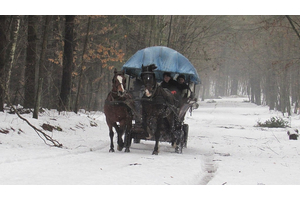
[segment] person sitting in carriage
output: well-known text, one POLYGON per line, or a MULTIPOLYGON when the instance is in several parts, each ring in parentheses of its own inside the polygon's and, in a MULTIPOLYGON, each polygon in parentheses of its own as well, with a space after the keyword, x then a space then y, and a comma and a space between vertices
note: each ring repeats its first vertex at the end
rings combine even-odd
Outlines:
POLYGON ((189 99, 193 99, 194 98, 194 94, 188 85, 185 81, 185 76, 182 74, 180 74, 177 78, 178 85, 177 85, 180 97, 181 97, 181 105, 182 105, 188 101, 189 99))
POLYGON ((173 95, 178 95, 179 90, 178 89, 179 85, 177 81, 176 81, 171 77, 171 73, 169 72, 164 72, 163 75, 163 80, 161 84, 161 87, 169 89, 173 95))
POLYGON ((180 74, 177 78, 178 86, 177 84, 178 91, 179 89, 179 94, 184 98, 193 98, 194 96, 193 92, 191 90, 188 85, 185 81, 185 76, 182 74, 180 74), (188 95, 188 91, 190 91, 190 95, 188 95))
POLYGON ((179 83, 172 78, 170 72, 164 72, 163 75, 163 80, 160 87, 168 89, 173 94, 175 98, 178 102, 177 107, 180 108, 183 102, 182 103, 182 98, 179 91, 179 83))

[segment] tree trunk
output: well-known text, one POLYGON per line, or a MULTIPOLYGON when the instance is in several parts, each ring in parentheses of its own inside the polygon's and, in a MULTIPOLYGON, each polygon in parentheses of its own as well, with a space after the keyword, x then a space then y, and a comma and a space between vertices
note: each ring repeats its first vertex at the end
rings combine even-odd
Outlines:
POLYGON ((296 71, 294 75, 295 77, 295 100, 294 113, 297 114, 298 114, 299 105, 300 95, 299 97, 300 93, 300 82, 298 77, 300 76, 300 71, 298 65, 296 68, 296 71))
POLYGON ((5 77, 6 82, 5 85, 6 94, 9 95, 9 86, 11 75, 11 73, 14 61, 15 54, 17 42, 20 25, 20 16, 15 16, 11 17, 13 18, 11 33, 11 43, 8 55, 7 61, 6 65, 5 63, 6 68, 5 77))
POLYGON ((72 81, 73 61, 73 47, 74 39, 73 35, 74 23, 75 16, 71 15, 67 15, 66 17, 65 28, 64 48, 63 61, 63 71, 61 88, 60 97, 60 110, 70 110, 70 101, 71 87, 72 81))
POLYGON ((256 85, 255 88, 255 104, 260 105, 261 105, 261 90, 260 81, 258 77, 257 77, 255 85, 256 85))
POLYGON ((4 112, 4 85, 5 83, 3 82, 4 78, 4 70, 5 60, 6 50, 7 40, 6 36, 7 30, 8 30, 6 21, 7 17, 7 16, 0 15, 0 111, 4 112))
POLYGON ((260 82, 259 78, 257 74, 253 74, 251 78, 250 79, 251 96, 251 102, 257 104, 257 105, 261 105, 261 93, 260 82))
POLYGON ((277 100, 276 89, 275 91, 276 83, 276 77, 274 73, 273 69, 269 69, 267 73, 266 80, 266 97, 267 105, 269 106, 269 110, 274 110, 275 108, 275 103, 277 100))
MULTIPOLYGON (((48 74, 48 78, 51 79, 52 84, 51 85, 49 91, 50 95, 49 106, 51 108, 57 109, 59 108, 58 101, 60 93, 60 88, 62 72, 62 68, 61 64, 57 61, 58 62, 52 62, 50 68, 50 74, 48 74)), ((59 56, 59 52, 62 51, 63 47, 63 43, 61 35, 62 35, 63 29, 62 31, 60 22, 62 21, 61 16, 52 16, 52 21, 53 25, 52 30, 52 38, 53 38, 51 46, 52 50, 53 51, 49 53, 51 58, 52 56, 53 60, 58 58, 59 56)))
POLYGON ((238 93, 238 79, 234 76, 233 75, 231 82, 231 86, 230 95, 237 95, 238 93))
POLYGON ((76 114, 78 111, 79 98, 81 86, 83 72, 84 62, 84 55, 86 52, 88 40, 89 30, 90 30, 90 26, 91 16, 90 18, 89 16, 88 21, 86 36, 84 46, 82 54, 82 58, 81 58, 82 60, 80 68, 79 80, 77 92, 74 111, 76 114))
POLYGON ((51 16, 47 15, 46 18, 44 27, 43 38, 42 48, 40 56, 39 67, 39 75, 38 88, 36 94, 35 103, 34 107, 33 118, 38 119, 38 115, 40 104, 40 102, 42 98, 42 88, 45 71, 45 65, 44 67, 45 61, 45 55, 47 47, 48 25, 49 26, 51 16))
POLYGON ((32 108, 34 107, 35 87, 35 81, 36 61, 36 57, 37 47, 36 43, 37 37, 37 31, 36 24, 38 17, 33 15, 29 15, 28 18, 28 36, 27 40, 28 42, 27 49, 26 62, 25 73, 25 77, 24 106, 26 108, 32 108))
MULTIPOLYGON (((203 81, 202 90, 201 101, 204 101, 206 97, 205 95, 206 91, 206 85, 203 81)), ((202 80, 203 80, 203 79, 202 78, 202 80)))
POLYGON ((172 20, 173 16, 171 14, 169 26, 169 31, 167 43, 167 47, 169 47, 170 43, 171 34, 172 26, 172 20))
POLYGON ((34 109, 33 114, 33 118, 38 119, 39 107, 41 99, 42 87, 43 82, 43 78, 40 77, 38 81, 38 85, 36 95, 34 109))

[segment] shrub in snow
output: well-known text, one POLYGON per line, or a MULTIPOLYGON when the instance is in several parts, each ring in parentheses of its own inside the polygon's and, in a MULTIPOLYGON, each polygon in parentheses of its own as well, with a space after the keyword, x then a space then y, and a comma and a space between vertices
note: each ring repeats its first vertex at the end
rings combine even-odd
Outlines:
POLYGON ((271 117, 271 119, 267 120, 264 122, 262 122, 258 121, 257 124, 258 127, 262 127, 277 128, 283 128, 288 127, 288 121, 285 120, 279 117, 271 117))

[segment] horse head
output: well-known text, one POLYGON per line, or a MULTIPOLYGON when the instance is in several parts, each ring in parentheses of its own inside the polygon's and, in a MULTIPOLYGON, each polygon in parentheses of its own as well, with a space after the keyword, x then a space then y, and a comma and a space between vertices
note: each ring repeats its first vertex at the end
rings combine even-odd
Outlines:
POLYGON ((156 88, 157 82, 156 84, 155 73, 152 71, 155 70, 157 68, 154 64, 150 64, 152 65, 144 66, 142 64, 142 69, 141 78, 145 87, 145 94, 148 98, 149 97, 153 96, 156 88))
POLYGON ((118 96, 123 97, 126 92, 125 88, 126 84, 126 79, 124 75, 124 71, 117 71, 115 68, 114 72, 114 76, 112 80, 113 89, 111 90, 116 93, 117 93, 118 96))

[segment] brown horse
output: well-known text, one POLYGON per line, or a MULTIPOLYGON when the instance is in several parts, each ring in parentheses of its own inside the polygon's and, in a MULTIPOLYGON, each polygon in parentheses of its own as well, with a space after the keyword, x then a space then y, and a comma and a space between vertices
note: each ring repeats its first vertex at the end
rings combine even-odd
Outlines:
POLYGON ((142 111, 143 127, 145 131, 148 126, 150 130, 149 136, 155 136, 155 144, 154 149, 152 154, 158 155, 158 146, 159 140, 161 136, 161 131, 165 128, 165 132, 169 134, 173 140, 172 142, 178 144, 175 150, 178 154, 182 152, 182 139, 183 135, 181 130, 176 121, 176 113, 178 113, 177 108, 179 102, 169 90, 163 88, 157 84, 153 70, 157 68, 155 65, 150 65, 148 66, 142 66, 142 71, 141 76, 143 83, 145 87, 145 93, 141 100, 142 104, 142 111))
POLYGON ((123 72, 118 72, 115 68, 114 75, 112 82, 112 89, 109 93, 105 101, 104 110, 105 115, 107 124, 109 128, 109 134, 111 143, 109 152, 114 152, 114 148, 113 139, 114 135, 113 128, 114 127, 118 135, 118 139, 117 142, 119 151, 123 151, 122 150, 125 145, 125 152, 130 152, 129 148, 131 144, 131 136, 130 132, 132 127, 132 122, 133 116, 130 107, 133 102, 131 96, 127 93, 125 89, 126 83, 126 79, 123 72), (124 143, 122 138, 125 132, 124 143))

